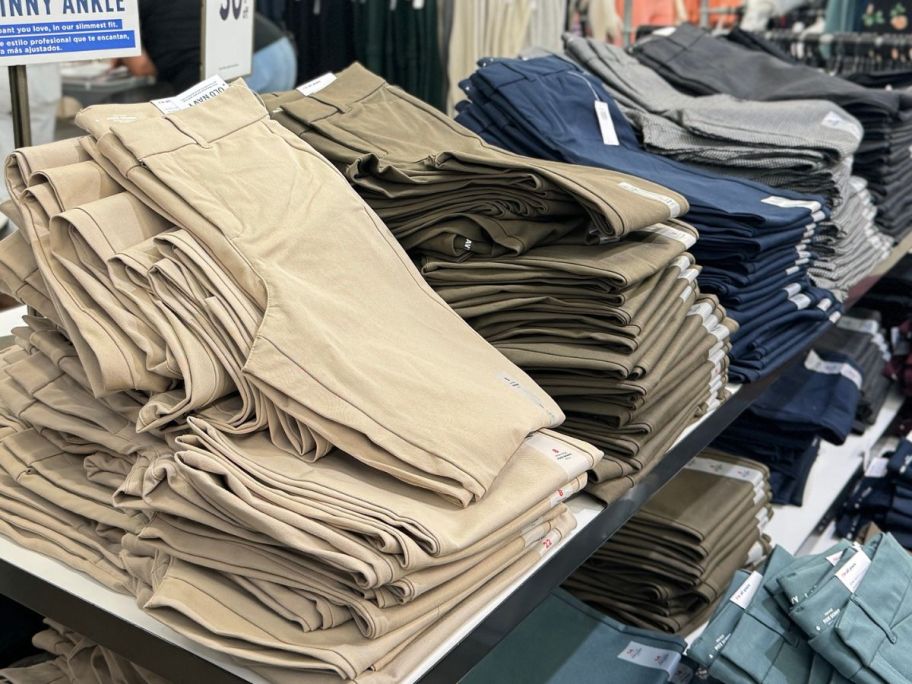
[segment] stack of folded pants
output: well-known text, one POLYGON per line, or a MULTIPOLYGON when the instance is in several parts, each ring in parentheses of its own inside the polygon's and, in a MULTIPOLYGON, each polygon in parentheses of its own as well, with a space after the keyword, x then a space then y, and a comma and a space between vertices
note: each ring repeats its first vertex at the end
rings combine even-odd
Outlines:
POLYGON ((912 435, 906 435, 895 447, 873 461, 866 469, 865 475, 857 482, 844 504, 835 529, 839 535, 848 538, 857 538, 868 523, 874 523, 882 530, 892 533, 900 544, 908 549, 912 549, 912 435))
MULTIPOLYGON (((779 583, 780 577, 803 572, 817 560, 813 555, 796 559, 781 547, 775 547, 761 572, 738 571, 705 629, 688 650, 688 657, 703 667, 713 680, 728 684, 760 684, 781 681, 806 682, 810 684, 840 684, 849 682, 825 658, 813 650, 797 625, 792 623, 788 613, 790 605, 779 583)), ((835 560, 850 546, 842 541, 828 552, 835 560)))
POLYGON ((814 237, 811 247, 815 257, 810 271, 819 285, 843 294, 889 252, 893 242, 873 225, 876 212, 864 179, 851 175, 852 156, 861 141, 863 130, 858 122, 838 106, 823 100, 796 100, 785 103, 740 100, 725 94, 693 96, 682 93, 647 66, 613 45, 565 34, 566 53, 600 78, 641 136, 645 148, 659 154, 698 165, 716 174, 745 177, 774 187, 826 196, 833 209, 830 219, 814 237))
POLYGON ((682 684, 690 680, 693 671, 681 660, 686 643, 681 637, 628 626, 609 617, 587 605, 566 591, 559 588, 549 596, 501 642, 471 670, 463 681, 469 684, 487 684, 491 682, 536 682, 552 684, 597 681, 610 672, 613 681, 635 684, 664 684, 669 681, 682 684))
POLYGON ((884 373, 885 365, 890 358, 889 346, 886 340, 880 312, 859 307, 853 307, 847 314, 838 320, 835 326, 827 331, 814 342, 814 350, 846 354, 855 362, 862 375, 862 385, 853 428, 854 432, 861 433, 875 422, 888 395, 892 382, 884 373))
POLYGON ((46 629, 33 636, 33 645, 48 656, 30 664, 16 665, 0 669, 0 682, 7 684, 50 684, 58 682, 109 684, 127 683, 134 684, 169 684, 167 680, 139 666, 58 623, 46 619, 46 629))
POLYGON ((462 105, 457 119, 490 141, 523 153, 630 173, 667 185, 687 199, 690 209, 685 216, 700 232, 693 253, 704 269, 699 280, 701 287, 718 295, 728 314, 742 326, 733 337, 730 374, 735 380, 754 380, 775 368, 828 324, 840 308, 830 291, 815 287, 808 280, 809 246, 819 223, 827 217, 824 199, 771 188, 745 179, 727 178, 646 152, 641 147, 632 128, 600 81, 565 59, 551 56, 525 60, 489 60, 463 85, 471 100, 462 105), (601 120, 593 114, 602 109, 601 120))
POLYGON ((877 224, 891 237, 897 238, 908 232, 912 218, 912 200, 904 190, 912 176, 912 158, 909 154, 909 146, 912 141, 912 96, 902 90, 894 91, 863 87, 807 66, 787 63, 768 53, 752 50, 729 41, 717 39, 697 27, 685 23, 668 36, 654 36, 634 46, 634 56, 682 91, 692 94, 705 95, 722 93, 749 100, 782 101, 817 99, 827 100, 841 107, 860 122, 864 130, 864 136, 854 156, 853 173, 866 179, 877 206, 877 224))
POLYGON ((906 256, 878 281, 862 298, 860 305, 876 310, 880 313, 889 343, 891 357, 885 369, 885 375, 895 382, 906 397, 912 394, 912 298, 910 294, 912 286, 912 257, 906 256))
MULTIPOLYGON (((85 572, 112 588, 134 594, 142 608, 188 638, 233 656, 272 681, 299 681, 303 675, 393 683, 568 534, 576 522, 562 501, 581 489, 602 455, 598 448, 547 429, 564 419, 560 409, 526 374, 482 339, 434 293, 385 226, 326 159, 276 123, 242 82, 212 99, 166 117, 153 105, 105 105, 82 111, 78 120, 91 136, 17 151, 7 162, 7 179, 22 229, 0 243, 0 285, 44 313, 16 333, 19 344, 0 355, 2 534, 85 572)), ((658 203, 633 203, 626 223, 599 197, 585 210, 570 194, 542 186, 542 197, 580 215, 600 211, 602 226, 636 229, 629 217, 658 203)))
POLYGON ((669 632, 686 633, 704 621, 729 584, 734 573, 746 564, 758 562, 764 553, 761 535, 770 514, 768 472, 764 465, 706 450, 699 455, 651 499, 604 545, 566 581, 565 588, 579 598, 627 624, 669 632))
POLYGON ((328 157, 387 223, 440 297, 500 351, 527 372, 556 399, 568 418, 562 429, 594 443, 607 453, 596 472, 596 495, 611 501, 646 473, 694 418, 716 405, 724 387, 730 332, 736 327, 713 298, 701 295, 695 281, 699 271, 687 249, 697 237, 693 227, 673 218, 688 209, 685 198, 657 183, 618 172, 525 157, 498 149, 431 108, 356 65, 336 74, 334 81, 307 96, 295 91, 264 98, 273 117, 328 157), (614 207, 613 222, 603 230, 587 214, 568 214, 568 192, 614 207))
POLYGON ((912 558, 890 534, 879 534, 859 548, 843 541, 821 554, 794 558, 777 547, 762 574, 758 573, 731 587, 726 601, 720 605, 703 634, 690 648, 688 655, 708 670, 709 675, 724 684, 768 683, 786 681, 841 684, 847 682, 882 682, 892 684, 908 684, 912 679, 912 655, 909 651, 912 569, 912 558))
POLYGON ((836 445, 842 444, 850 433, 854 422, 863 384, 862 371, 849 356, 836 352, 811 350, 800 366, 790 369, 772 385, 713 442, 714 448, 765 463, 770 469, 774 503, 801 505, 806 481, 812 466, 818 456, 821 438, 836 445))

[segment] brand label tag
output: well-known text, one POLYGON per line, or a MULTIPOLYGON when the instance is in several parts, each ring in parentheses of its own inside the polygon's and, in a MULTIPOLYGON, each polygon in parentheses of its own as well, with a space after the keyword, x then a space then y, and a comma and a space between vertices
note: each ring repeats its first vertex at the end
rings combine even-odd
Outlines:
POLYGON ((152 100, 152 104, 165 114, 171 114, 191 107, 216 97, 227 89, 228 85, 221 76, 215 75, 172 97, 152 100))
POLYGON ((336 80, 336 77, 331 71, 324 74, 295 88, 305 96, 312 95, 328 86, 336 80))

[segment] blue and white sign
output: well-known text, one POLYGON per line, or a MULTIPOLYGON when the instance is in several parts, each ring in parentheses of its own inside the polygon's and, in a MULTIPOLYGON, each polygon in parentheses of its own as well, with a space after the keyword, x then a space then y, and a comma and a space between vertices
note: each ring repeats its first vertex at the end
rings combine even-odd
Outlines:
POLYGON ((0 0, 0 67, 17 65, 133 56, 141 53, 138 10, 138 0, 0 0))

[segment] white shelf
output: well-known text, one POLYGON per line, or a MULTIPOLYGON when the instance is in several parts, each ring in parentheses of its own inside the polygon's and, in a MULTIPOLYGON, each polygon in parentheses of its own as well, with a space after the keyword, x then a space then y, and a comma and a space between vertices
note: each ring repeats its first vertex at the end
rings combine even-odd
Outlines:
POLYGON ((26 315, 28 309, 24 306, 18 306, 4 311, 0 311, 0 336, 10 334, 12 329, 22 325, 22 316, 26 315))
POLYGON ((811 536, 823 517, 852 478, 859 472, 866 454, 875 446, 899 411, 904 399, 894 386, 890 392, 874 424, 861 435, 850 435, 842 446, 837 446, 824 442, 821 446, 819 455, 811 470, 805 490, 803 505, 799 507, 786 505, 774 505, 774 514, 766 529, 773 543, 783 547, 792 554, 796 554, 811 536))
POLYGON ((86 575, 56 560, 25 548, 0 535, 0 558, 9 563, 103 610, 119 617, 152 634, 162 640, 189 651, 254 684, 268 684, 267 680, 235 664, 225 656, 189 640, 145 613, 138 607, 133 597, 115 592, 86 575))

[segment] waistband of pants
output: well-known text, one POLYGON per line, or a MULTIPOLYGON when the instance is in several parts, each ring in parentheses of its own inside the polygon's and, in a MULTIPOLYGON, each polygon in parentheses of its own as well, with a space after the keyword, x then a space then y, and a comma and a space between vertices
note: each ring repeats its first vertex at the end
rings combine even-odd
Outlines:
POLYGON ((127 147, 140 163, 147 157, 160 153, 171 152, 193 143, 204 147, 236 131, 268 118, 268 113, 258 98, 241 80, 237 80, 218 96, 187 109, 157 118, 143 120, 132 123, 112 126, 111 130, 127 147))
POLYGON ((354 105, 381 89, 390 87, 385 80, 368 70, 359 63, 356 62, 336 74, 336 79, 330 84, 306 97, 302 95, 298 98, 289 98, 288 102, 281 103, 282 108, 289 114, 305 123, 317 121, 341 113, 349 112, 354 105))

